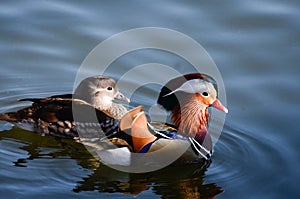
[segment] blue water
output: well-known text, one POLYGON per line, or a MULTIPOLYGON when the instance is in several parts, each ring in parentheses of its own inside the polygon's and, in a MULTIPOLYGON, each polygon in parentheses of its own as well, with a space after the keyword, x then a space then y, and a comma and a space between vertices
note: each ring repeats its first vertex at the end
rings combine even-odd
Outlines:
MULTIPOLYGON (((0 122, 0 198, 52 198, 56 197, 73 198, 175 198, 208 198, 214 195, 219 198, 299 198, 299 162, 300 77, 300 38, 300 21, 299 2, 290 0, 286 1, 273 0, 251 1, 165 1, 155 2, 133 1, 29 1, 0 1, 0 60, 0 112, 14 111, 29 104, 16 101, 25 97, 43 97, 55 94, 68 93, 72 91, 77 71, 87 54, 102 41, 119 32, 140 27, 160 27, 172 29, 183 33, 191 37, 201 44, 211 56, 221 72, 226 89, 228 113, 222 135, 215 147, 212 162, 206 170, 192 167, 169 168, 149 174, 132 174, 119 172, 99 164, 82 146, 71 141, 44 137, 12 127, 9 123, 0 122)), ((119 78, 124 71, 136 65, 153 62, 167 64, 184 73, 190 72, 188 64, 179 58, 164 52, 143 51, 129 54, 115 61, 109 75, 119 78)), ((141 92, 134 101, 147 106, 155 101, 151 92, 141 92)), ((155 71, 148 76, 157 75, 155 71)))

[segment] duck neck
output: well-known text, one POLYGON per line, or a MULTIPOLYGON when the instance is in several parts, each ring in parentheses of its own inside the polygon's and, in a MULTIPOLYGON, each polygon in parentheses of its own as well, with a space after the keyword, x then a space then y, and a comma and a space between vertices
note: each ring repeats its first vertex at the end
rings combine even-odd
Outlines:
POLYGON ((115 103, 112 103, 112 104, 107 110, 112 116, 113 117, 118 120, 120 120, 127 111, 127 110, 123 105, 115 103))
POLYGON ((208 121, 209 119, 209 115, 207 107, 197 99, 197 97, 193 95, 182 98, 181 102, 175 106, 175 107, 172 111, 171 118, 173 122, 176 126, 177 127, 179 132, 185 135, 190 137, 194 137, 198 142, 203 143, 204 139, 208 133, 207 128, 208 121))

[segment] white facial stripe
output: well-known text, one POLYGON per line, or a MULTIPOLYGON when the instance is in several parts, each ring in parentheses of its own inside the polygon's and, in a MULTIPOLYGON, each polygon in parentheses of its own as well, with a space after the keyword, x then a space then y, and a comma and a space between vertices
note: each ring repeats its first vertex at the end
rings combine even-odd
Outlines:
POLYGON ((213 87, 214 86, 210 83, 200 79, 194 79, 187 81, 180 86, 180 87, 169 93, 163 96, 164 97, 172 94, 178 91, 183 91, 187 93, 201 93, 205 91, 210 91, 213 87))
POLYGON ((108 89, 102 88, 98 88, 94 91, 98 92, 107 90, 108 89))

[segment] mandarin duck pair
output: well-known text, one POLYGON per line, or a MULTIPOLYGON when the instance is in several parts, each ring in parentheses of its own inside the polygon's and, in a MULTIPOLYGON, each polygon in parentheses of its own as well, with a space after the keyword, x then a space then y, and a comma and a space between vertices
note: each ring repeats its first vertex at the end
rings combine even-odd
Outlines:
MULTIPOLYGON (((19 111, 0 114, 0 120, 9 122, 20 128, 30 131, 36 132, 40 134, 65 138, 73 138, 85 144, 98 148, 88 140, 95 140, 105 145, 109 144, 117 147, 115 149, 107 148, 110 151, 111 157, 104 156, 104 161, 113 161, 109 164, 124 164, 119 159, 131 153, 149 153, 158 151, 166 146, 170 149, 169 154, 174 149, 181 146, 182 143, 189 145, 188 149, 174 162, 181 164, 200 162, 210 159, 212 151, 212 142, 207 128, 209 120, 209 116, 208 107, 212 106, 226 113, 229 112, 217 98, 216 82, 210 76, 198 73, 194 73, 178 77, 171 80, 161 89, 157 102, 166 110, 171 112, 171 117, 172 125, 160 122, 148 122, 142 107, 140 106, 128 111, 119 101, 129 102, 129 99, 124 96, 118 89, 116 83, 112 78, 104 76, 95 76, 84 79, 75 90, 74 94, 57 95, 45 98, 39 98, 21 99, 21 101, 33 101, 32 105, 19 111), (120 153, 116 155, 113 153, 120 153)), ((107 149, 101 145, 103 151, 107 149)))

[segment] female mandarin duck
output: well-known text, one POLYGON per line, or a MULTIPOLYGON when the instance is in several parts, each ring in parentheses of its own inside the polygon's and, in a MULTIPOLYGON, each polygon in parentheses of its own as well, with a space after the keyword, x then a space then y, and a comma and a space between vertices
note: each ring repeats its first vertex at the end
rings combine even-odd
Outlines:
POLYGON ((83 80, 76 89, 74 94, 57 95, 46 98, 23 99, 19 101, 31 101, 33 102, 32 106, 23 109, 15 112, 0 114, 0 120, 11 122, 20 128, 27 130, 36 132, 42 135, 50 135, 58 137, 71 138, 78 138, 78 129, 91 134, 96 133, 96 134, 88 136, 98 137, 100 126, 105 134, 111 134, 118 131, 119 120, 127 111, 124 106, 113 101, 116 99, 128 102, 129 101, 123 94, 119 92, 116 83, 112 78, 104 76, 93 76, 83 80), (76 123, 74 120, 74 109, 79 114, 83 117, 78 117, 76 123), (96 112, 97 121, 90 117, 89 114, 95 115, 96 112))
POLYGON ((193 74, 188 74, 171 80, 161 89, 158 100, 157 102, 165 109, 171 112, 171 119, 175 126, 168 125, 163 123, 148 123, 145 114, 140 107, 130 111, 122 118, 120 125, 121 130, 126 131, 130 131, 132 137, 133 151, 139 153, 150 153, 161 149, 166 146, 173 146, 175 149, 183 143, 189 143, 190 148, 175 162, 186 163, 192 163, 210 159, 212 148, 212 142, 207 128, 209 120, 209 116, 208 107, 212 106, 226 113, 229 111, 225 108, 217 98, 217 90, 215 81, 210 76, 197 73, 193 74))

